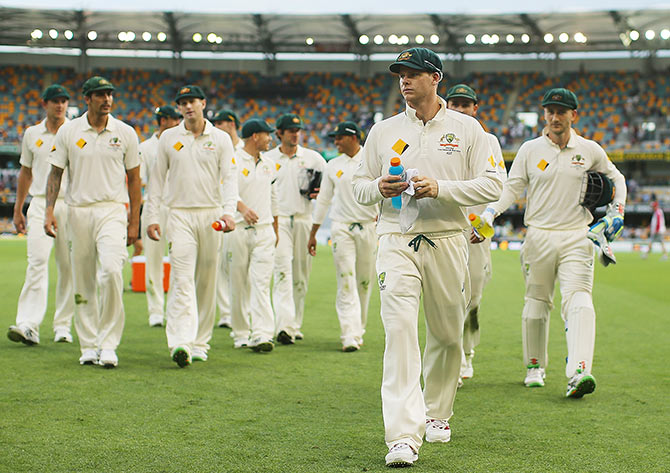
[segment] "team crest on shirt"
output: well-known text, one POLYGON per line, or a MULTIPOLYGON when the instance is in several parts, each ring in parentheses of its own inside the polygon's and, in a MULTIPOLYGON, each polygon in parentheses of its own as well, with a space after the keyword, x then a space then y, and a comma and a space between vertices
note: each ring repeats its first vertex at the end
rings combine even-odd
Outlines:
POLYGON ((270 166, 264 163, 261 169, 262 174, 267 176, 272 174, 272 170, 270 166))
POLYGON ((453 133, 446 133, 440 137, 438 145, 438 150, 445 152, 450 155, 456 152, 460 153, 461 151, 459 148, 460 139, 453 133))
POLYGON ((378 275, 378 282, 380 290, 385 290, 386 287, 385 282, 386 276, 386 272, 383 272, 378 275))
POLYGON ((120 149, 121 145, 121 143, 118 137, 112 137, 111 139, 110 137, 109 144, 110 148, 116 150, 120 149))
POLYGON ((216 149, 216 148, 215 144, 211 141, 207 141, 203 146, 203 149, 207 151, 212 151, 216 149))
POLYGON ((571 165, 574 167, 583 167, 585 164, 585 159, 580 154, 576 154, 578 155, 573 156, 571 161, 571 165))

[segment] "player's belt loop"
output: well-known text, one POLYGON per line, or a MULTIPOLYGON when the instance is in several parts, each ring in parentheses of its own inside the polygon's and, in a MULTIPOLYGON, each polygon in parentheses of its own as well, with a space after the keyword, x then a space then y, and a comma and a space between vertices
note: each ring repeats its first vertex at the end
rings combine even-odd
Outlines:
POLYGON ((358 228, 361 232, 363 229, 363 228, 362 224, 358 222, 354 222, 349 225, 349 231, 353 231, 354 228, 358 228))
POLYGON ((436 244, 431 240, 424 235, 420 234, 417 236, 409 242, 408 246, 413 248, 415 252, 418 252, 420 245, 422 241, 426 241, 432 248, 436 248, 436 244))

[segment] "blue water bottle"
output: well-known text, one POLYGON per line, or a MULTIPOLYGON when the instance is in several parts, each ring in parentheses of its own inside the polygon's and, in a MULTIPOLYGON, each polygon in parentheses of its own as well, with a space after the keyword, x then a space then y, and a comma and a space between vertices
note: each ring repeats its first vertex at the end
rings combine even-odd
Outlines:
MULTIPOLYGON (((401 161, 399 157, 395 157, 390 160, 391 165, 389 169, 389 174, 391 175, 404 177, 404 168, 401 164, 401 161)), ((393 207, 396 209, 402 209, 402 198, 400 194, 399 196, 395 196, 391 198, 393 207)))

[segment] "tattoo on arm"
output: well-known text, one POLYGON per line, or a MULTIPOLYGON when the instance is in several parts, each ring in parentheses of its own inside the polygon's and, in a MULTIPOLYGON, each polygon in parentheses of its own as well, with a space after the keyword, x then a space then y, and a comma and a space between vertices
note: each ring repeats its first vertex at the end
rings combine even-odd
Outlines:
POLYGON ((55 206, 55 203, 59 193, 62 177, 63 169, 52 165, 51 170, 48 177, 46 193, 46 206, 47 208, 55 206))

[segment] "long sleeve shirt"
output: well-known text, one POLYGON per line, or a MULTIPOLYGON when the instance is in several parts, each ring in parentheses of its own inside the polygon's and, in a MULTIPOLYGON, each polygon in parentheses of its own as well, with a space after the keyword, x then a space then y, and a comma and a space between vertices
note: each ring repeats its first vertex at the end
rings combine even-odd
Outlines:
POLYGON ((350 224, 356 222, 360 223, 372 221, 378 215, 378 205, 364 206, 358 203, 353 194, 352 177, 354 172, 360 164, 362 157, 362 147, 357 154, 352 157, 342 154, 328 161, 322 180, 313 215, 313 221, 317 224, 322 224, 330 206, 330 217, 333 221, 350 224))
POLYGON ((158 224, 158 211, 162 196, 165 196, 162 203, 169 208, 191 209, 204 208, 223 208, 223 214, 234 215, 237 201, 237 177, 234 172, 232 142, 227 133, 216 128, 207 120, 202 135, 195 137, 192 132, 186 129, 184 120, 177 126, 166 130, 161 134, 157 159, 150 175, 146 217, 147 224, 158 224))
POLYGON ((625 178, 608 158, 604 150, 595 142, 581 137, 572 130, 567 146, 563 149, 550 140, 545 130, 541 136, 522 144, 513 162, 500 200, 491 206, 498 214, 503 212, 526 191, 526 207, 524 217, 524 225, 551 230, 568 230, 582 228, 590 223, 593 217, 589 210, 579 203, 585 183, 584 179, 586 172, 591 170, 604 173, 612 180, 615 186, 614 204, 625 204, 626 196, 625 178))
POLYGON ((379 180, 388 173, 391 158, 399 156, 405 169, 416 168, 420 175, 436 179, 439 187, 437 198, 425 198, 417 200, 419 214, 409 234, 463 230, 469 227, 465 208, 498 200, 502 185, 487 137, 480 124, 472 117, 447 109, 446 102, 440 98, 440 108, 436 115, 425 124, 416 116, 416 111, 407 105, 406 111, 376 124, 372 127, 363 150, 362 161, 353 178, 354 194, 358 202, 364 205, 371 205, 381 202, 381 210, 377 228, 377 234, 400 233, 399 211, 392 206, 391 199, 384 199, 378 187, 379 180))

